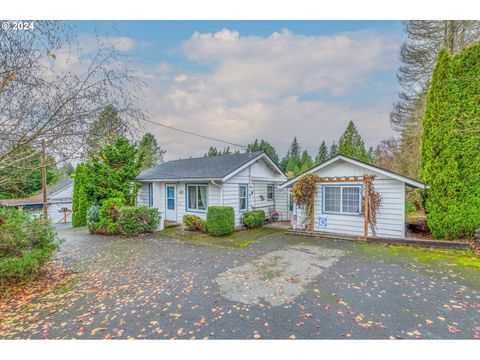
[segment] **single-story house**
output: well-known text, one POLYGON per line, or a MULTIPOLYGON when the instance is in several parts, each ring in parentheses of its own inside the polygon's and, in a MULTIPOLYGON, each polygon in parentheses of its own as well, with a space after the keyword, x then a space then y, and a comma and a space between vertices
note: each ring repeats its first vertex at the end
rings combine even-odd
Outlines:
MULTIPOLYGON (((362 180, 365 175, 374 175, 373 186, 382 198, 380 207, 377 216, 376 237, 399 238, 405 238, 405 195, 406 187, 415 188, 427 188, 426 185, 416 180, 344 155, 336 155, 330 159, 312 168, 305 173, 291 179, 280 185, 280 189, 290 189, 305 174, 316 174, 324 180, 318 184, 314 202, 314 231, 344 234, 363 237, 368 230, 368 236, 374 235, 370 226, 365 224, 362 207, 364 184, 362 180)), ((295 229, 301 229, 305 219, 301 208, 294 203, 292 224, 295 229)))
POLYGON ((278 189, 279 185, 285 182, 287 178, 270 157, 264 152, 246 152, 212 157, 190 158, 165 162, 155 167, 142 171, 136 180, 141 183, 137 198, 137 205, 149 206, 158 208, 165 220, 181 222, 184 214, 193 214, 205 219, 209 206, 229 206, 234 208, 235 214, 235 223, 237 227, 241 226, 241 219, 242 213, 255 209, 263 209, 268 217, 275 211, 280 212, 280 218, 284 220, 290 220, 290 210, 288 200, 288 191, 278 189))
MULTIPOLYGON (((66 178, 62 178, 53 184, 47 187, 47 193, 48 215, 50 219, 53 223, 66 222, 71 222, 72 199, 74 179, 66 178)), ((4 199, 0 199, 0 206, 9 207, 16 207, 23 210, 30 211, 42 211, 43 207, 43 197, 41 191, 40 193, 26 198, 4 199)))

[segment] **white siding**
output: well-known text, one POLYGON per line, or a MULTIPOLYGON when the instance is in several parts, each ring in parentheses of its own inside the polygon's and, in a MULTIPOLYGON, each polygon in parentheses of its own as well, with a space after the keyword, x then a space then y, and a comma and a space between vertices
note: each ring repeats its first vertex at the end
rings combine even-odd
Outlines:
POLYGON ((148 206, 148 183, 141 183, 141 187, 139 189, 137 193, 137 206, 148 206))
POLYGON ((221 205, 221 188, 211 183, 180 182, 176 183, 177 187, 177 222, 183 222, 183 216, 187 214, 195 215, 200 217, 205 220, 206 218, 207 211, 188 211, 186 208, 186 184, 203 184, 208 185, 207 194, 207 206, 217 206, 221 205))
POLYGON ((278 189, 276 186, 274 195, 275 199, 275 210, 279 212, 280 214, 280 220, 284 221, 288 221, 290 220, 291 212, 289 208, 289 204, 288 195, 289 189, 278 189))
MULTIPOLYGON (((374 188, 378 191, 382 198, 381 205, 377 217, 377 228, 376 235, 380 237, 405 238, 405 186, 403 182, 382 176, 378 176, 374 181, 374 188)), ((327 214, 322 212, 322 184, 318 185, 314 209, 315 219, 314 230, 352 235, 363 236, 364 232, 364 219, 362 215, 327 214), (319 227, 319 217, 327 218, 327 227, 319 227)), ((340 161, 326 168, 320 170, 316 175, 323 176, 360 176, 366 173, 365 169, 355 165, 345 163, 340 161)), ((297 227, 300 228, 303 220, 303 214, 301 209, 296 208, 297 216, 297 227)), ((372 232, 369 226, 369 235, 372 236, 372 232)), ((367 172, 371 174, 378 175, 377 173, 367 172)), ((343 186, 349 183, 342 183, 343 186)), ((351 183, 356 185, 359 183, 351 183)))

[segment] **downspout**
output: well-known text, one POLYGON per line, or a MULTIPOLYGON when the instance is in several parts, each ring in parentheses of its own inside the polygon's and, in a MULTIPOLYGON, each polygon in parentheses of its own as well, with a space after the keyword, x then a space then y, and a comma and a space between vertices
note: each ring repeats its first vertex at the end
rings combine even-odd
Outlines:
POLYGON ((212 180, 211 183, 211 184, 220 188, 221 204, 222 207, 224 205, 223 194, 223 186, 221 184, 217 184, 216 182, 212 180))

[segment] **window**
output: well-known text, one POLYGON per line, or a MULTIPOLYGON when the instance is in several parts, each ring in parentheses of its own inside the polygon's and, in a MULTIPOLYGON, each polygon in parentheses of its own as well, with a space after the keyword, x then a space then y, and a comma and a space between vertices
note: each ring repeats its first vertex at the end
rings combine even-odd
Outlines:
POLYGON ((361 190, 361 186, 324 186, 323 197, 323 208, 324 212, 329 213, 358 214, 360 213, 361 190))
POLYGON ((148 183, 148 206, 151 207, 153 206, 153 185, 152 183, 148 183))
POLYGON ((175 210, 175 186, 168 186, 168 184, 166 188, 167 190, 167 209, 170 210, 175 210))
POLYGON ((267 200, 269 201, 273 201, 274 199, 274 185, 272 184, 268 184, 267 187, 267 200))
POLYGON ((239 210, 242 211, 246 211, 248 208, 248 186, 246 185, 240 185, 239 188, 239 210))
POLYGON ((204 211, 208 208, 207 194, 207 185, 187 185, 187 210, 191 210, 204 211))

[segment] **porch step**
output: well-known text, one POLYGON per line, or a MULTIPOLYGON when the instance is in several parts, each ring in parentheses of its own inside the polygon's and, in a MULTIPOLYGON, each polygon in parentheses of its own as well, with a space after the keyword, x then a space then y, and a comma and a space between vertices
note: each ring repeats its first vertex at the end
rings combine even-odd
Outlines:
POLYGON ((366 241, 364 237, 324 232, 300 230, 292 230, 294 229, 286 231, 286 234, 312 237, 321 239, 338 240, 373 243, 392 245, 401 245, 421 247, 436 248, 448 249, 467 250, 471 249, 470 243, 466 242, 455 241, 433 240, 409 239, 386 238, 372 237, 368 237, 366 241))

